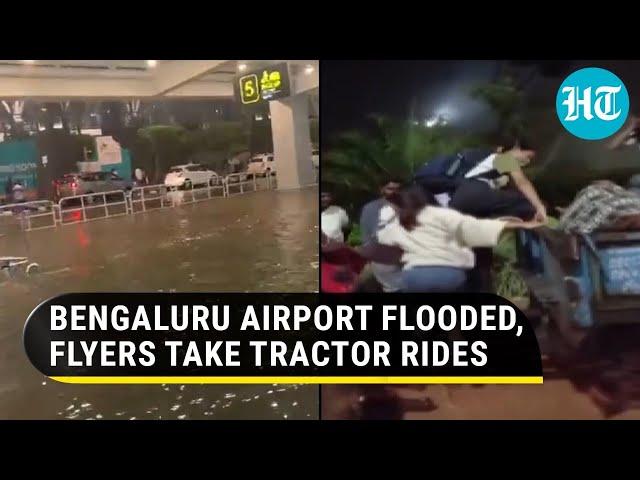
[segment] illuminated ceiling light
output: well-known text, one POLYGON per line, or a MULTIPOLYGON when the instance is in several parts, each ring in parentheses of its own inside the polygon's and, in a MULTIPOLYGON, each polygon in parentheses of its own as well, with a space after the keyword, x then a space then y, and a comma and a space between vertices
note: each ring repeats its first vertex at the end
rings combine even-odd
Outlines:
POLYGON ((306 65, 305 70, 304 68, 304 73, 307 75, 309 75, 315 70, 313 66, 311 65, 306 65))
POLYGON ((238 64, 238 70, 241 71, 245 71, 247 68, 247 64, 243 63, 239 63, 241 64, 238 64))
POLYGON ((35 63, 35 60, 22 60, 23 63, 27 64, 31 64, 35 63))
POLYGON ((146 62, 148 67, 153 68, 157 66, 157 60, 147 60, 146 62))

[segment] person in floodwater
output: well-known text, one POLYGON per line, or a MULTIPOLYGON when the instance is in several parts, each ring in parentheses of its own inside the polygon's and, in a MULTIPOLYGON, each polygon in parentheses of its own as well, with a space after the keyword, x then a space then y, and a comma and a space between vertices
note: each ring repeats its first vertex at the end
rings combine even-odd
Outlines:
POLYGON ((466 285, 468 272, 475 264, 474 247, 493 247, 497 244, 501 235, 505 230, 519 228, 530 229, 541 226, 542 222, 538 220, 522 221, 518 219, 509 220, 493 219, 478 219, 449 208, 438 207, 432 196, 419 186, 413 186, 399 193, 397 219, 378 232, 378 240, 381 244, 399 247, 403 249, 402 291, 407 292, 451 292, 463 290, 466 285))
POLYGON ((495 218, 503 216, 515 217, 525 220, 535 219, 540 222, 546 222, 547 218, 546 209, 535 188, 521 169, 528 165, 535 155, 535 151, 515 139, 507 139, 500 142, 500 146, 496 151, 467 172, 464 179, 458 186, 452 196, 448 206, 463 213, 482 218, 495 218))
MULTIPOLYGON (((396 206, 393 201, 400 191, 402 184, 400 180, 392 178, 384 178, 380 183, 380 197, 368 203, 363 207, 360 218, 361 244, 370 245, 377 242, 377 233, 388 224, 396 218, 396 206)), ((400 290, 401 284, 401 265, 386 264, 371 262, 370 267, 363 272, 360 279, 361 286, 366 284, 368 279, 373 276, 384 292, 396 292, 400 290)))
POLYGON ((12 177, 8 177, 8 178, 5 184, 5 199, 6 203, 11 203, 13 188, 13 181, 12 177))
POLYGON ((25 197, 24 188, 20 182, 18 181, 13 185, 12 192, 12 202, 15 203, 25 202, 25 197))
POLYGON ((347 239, 350 232, 350 222, 347 212, 341 207, 334 204, 334 197, 329 191, 323 190, 320 197, 321 209, 321 230, 323 237, 323 244, 327 241, 343 242, 347 239))

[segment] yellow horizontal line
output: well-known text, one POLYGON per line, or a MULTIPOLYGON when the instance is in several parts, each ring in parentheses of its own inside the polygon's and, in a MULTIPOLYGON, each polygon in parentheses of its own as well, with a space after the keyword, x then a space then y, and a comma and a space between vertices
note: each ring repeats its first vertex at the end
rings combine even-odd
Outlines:
POLYGON ((351 376, 251 376, 225 377, 170 376, 166 377, 154 376, 145 377, 101 376, 54 376, 50 379, 63 383, 82 384, 543 384, 543 376, 466 376, 462 377, 448 376, 405 376, 385 377, 351 376))

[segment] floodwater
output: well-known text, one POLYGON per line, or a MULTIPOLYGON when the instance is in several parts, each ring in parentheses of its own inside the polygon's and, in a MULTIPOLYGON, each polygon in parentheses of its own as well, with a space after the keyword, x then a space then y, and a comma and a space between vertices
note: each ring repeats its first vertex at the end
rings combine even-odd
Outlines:
POLYGON ((66 385, 51 380, 36 371, 25 355, 22 344, 22 329, 27 316, 40 302, 62 293, 99 291, 232 292, 318 292, 318 193, 316 187, 295 191, 264 191, 138 214, 58 227, 54 229, 0 235, 0 256, 26 256, 41 267, 38 274, 28 276, 20 275, 10 278, 2 272, 0 278, 0 418, 9 419, 309 419, 318 417, 318 386, 308 385, 66 385))

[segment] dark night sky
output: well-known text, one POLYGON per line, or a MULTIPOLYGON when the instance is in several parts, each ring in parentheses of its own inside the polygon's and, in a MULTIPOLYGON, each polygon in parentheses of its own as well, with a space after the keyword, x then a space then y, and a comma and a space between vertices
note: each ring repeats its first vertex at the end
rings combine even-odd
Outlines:
MULTIPOLYGON (((467 93, 473 85, 489 81, 497 71, 499 63, 495 61, 462 61, 360 60, 346 61, 323 61, 321 65, 321 130, 324 145, 337 133, 354 128, 365 128, 371 123, 366 119, 369 113, 378 113, 401 119, 415 118, 423 119, 441 112, 449 118, 451 124, 464 129, 483 130, 491 127, 493 123, 492 114, 484 104, 471 99, 467 93)), ((569 70, 559 77, 537 78, 531 85, 531 91, 539 100, 553 104, 557 89, 566 74, 585 66, 597 66, 610 69, 623 80, 631 96, 632 110, 637 102, 640 84, 640 61, 576 61, 569 63, 569 70)))

